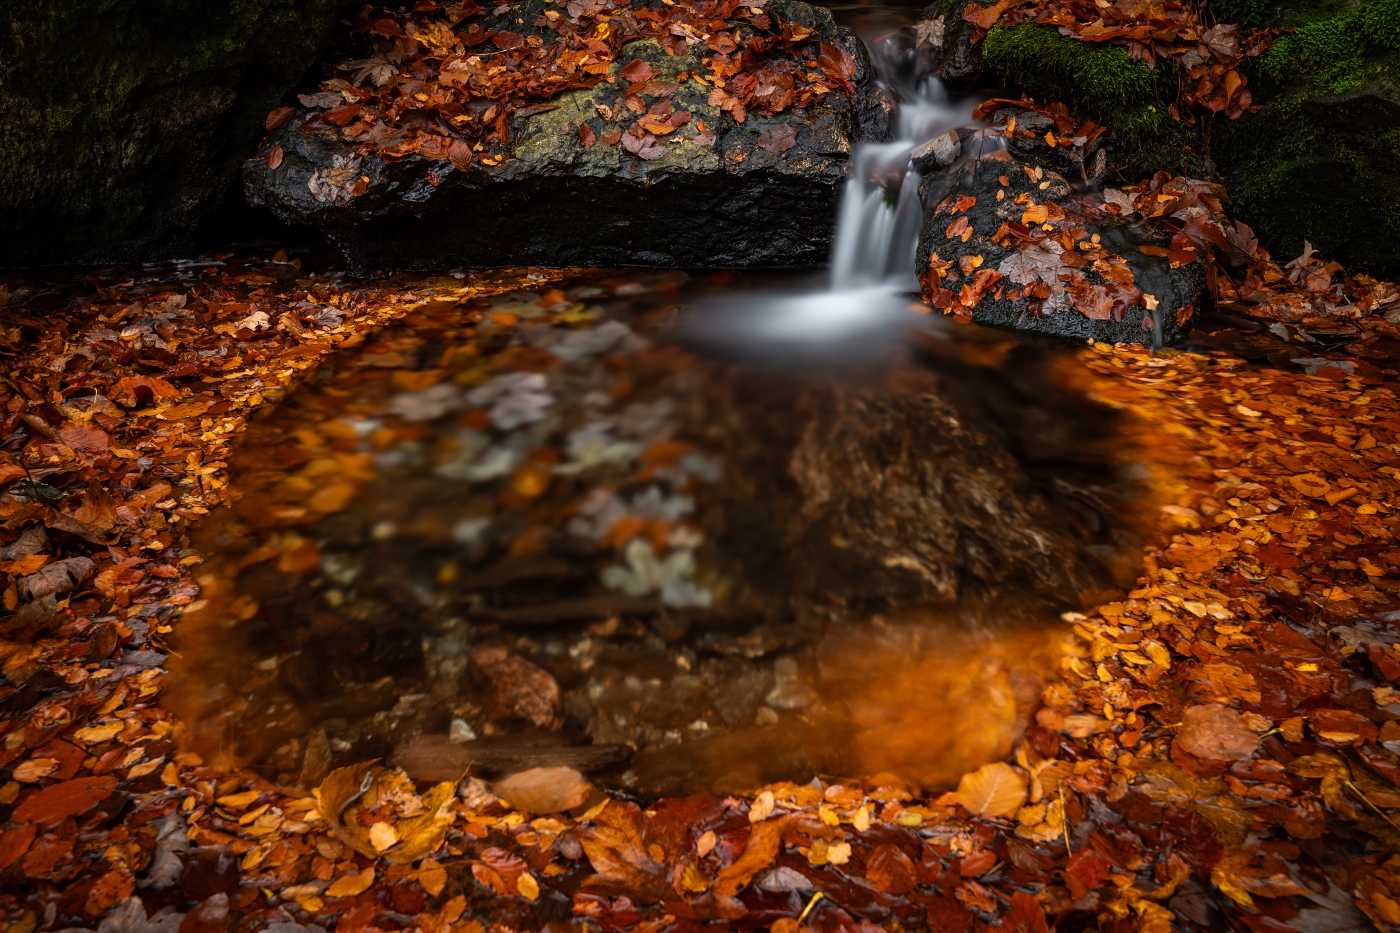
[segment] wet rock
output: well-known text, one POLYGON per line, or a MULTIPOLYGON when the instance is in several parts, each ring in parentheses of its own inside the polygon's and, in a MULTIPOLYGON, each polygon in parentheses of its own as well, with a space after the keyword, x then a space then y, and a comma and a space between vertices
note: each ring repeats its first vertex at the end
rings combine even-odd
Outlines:
POLYGON ((960 0, 940 0, 925 8, 915 26, 908 28, 917 57, 917 73, 920 78, 938 78, 948 90, 959 93, 971 91, 978 88, 985 64, 980 50, 971 40, 975 28, 961 17, 965 3, 960 0))
MULTIPOLYGON (((637 116, 624 105, 626 82, 605 83, 556 96, 547 111, 511 117, 509 158, 493 166, 476 159, 466 171, 413 154, 398 161, 360 155, 335 130, 315 131, 306 122, 312 111, 301 109, 270 135, 243 168, 248 203, 269 208, 280 220, 322 230, 353 269, 512 265, 790 266, 825 263, 848 158, 858 140, 887 138, 894 101, 875 81, 868 53, 857 38, 832 24, 829 13, 796 2, 787 9, 795 20, 806 14, 856 58, 856 97, 833 91, 806 109, 789 108, 767 119, 755 111, 741 124, 707 101, 711 88, 689 79, 667 98, 673 109, 690 114, 689 123, 665 138, 664 151, 647 160, 601 140, 609 130, 625 130, 637 116), (278 145, 284 155, 278 169, 269 168, 267 156, 278 145), (585 125, 599 140, 585 148, 579 134, 585 125), (790 134, 791 147, 785 149, 771 140, 790 134), (363 194, 354 195, 359 178, 365 180, 363 194)), ((662 82, 674 82, 682 72, 703 73, 702 49, 671 57, 652 39, 627 44, 613 72, 635 58, 651 64, 662 82)))
POLYGON ((916 260, 928 299, 938 308, 982 324, 1075 339, 1156 344, 1180 341, 1199 308, 1204 281, 1203 263, 1193 262, 1172 270, 1167 259, 1142 253, 1139 246, 1163 246, 1166 237, 1125 221, 1101 194, 1078 195, 1063 175, 1016 159, 1004 152, 969 160, 956 173, 926 182, 922 193, 932 212, 921 233, 916 260))
POLYGON ((1019 107, 1000 107, 988 115, 995 131, 1005 139, 1007 149, 1013 157, 1030 165, 1058 173, 1074 183, 1098 184, 1103 181, 1111 156, 1108 136, 1100 131, 1094 135, 1067 135, 1066 129, 1078 123, 1062 105, 1052 111, 1056 116, 1019 107))
POLYGON ((7 5, 0 47, 0 122, 6 129, 0 155, 0 267, 113 262, 138 263, 187 251, 197 224, 229 194, 242 157, 261 135, 266 114, 303 75, 343 5, 332 0, 290 4, 279 0, 250 0, 234 4, 198 0, 173 4, 114 3, 97 10, 81 0, 56 0, 47 3, 7 5))
POLYGON ((922 174, 927 174, 937 169, 951 166, 961 157, 962 151, 961 132, 955 129, 915 147, 910 154, 910 164, 922 174))

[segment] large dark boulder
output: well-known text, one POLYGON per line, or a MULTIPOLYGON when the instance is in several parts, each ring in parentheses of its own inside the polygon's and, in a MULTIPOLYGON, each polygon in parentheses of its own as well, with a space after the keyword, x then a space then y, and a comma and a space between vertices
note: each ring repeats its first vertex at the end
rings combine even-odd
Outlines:
POLYGON ((869 57, 859 39, 834 25, 826 11, 794 2, 783 9, 788 18, 804 17, 856 59, 855 97, 836 90, 805 109, 792 107, 765 118, 755 110, 742 124, 708 101, 711 88, 695 80, 677 81, 684 72, 704 74, 704 47, 673 56, 652 39, 628 43, 611 70, 614 77, 633 59, 651 64, 661 81, 681 84, 666 100, 690 122, 658 142, 665 150, 638 157, 618 143, 604 143, 608 131, 624 131, 638 116, 623 105, 628 81, 620 78, 560 94, 548 103, 554 109, 526 108, 511 116, 509 150, 497 165, 478 158, 464 171, 443 158, 362 156, 335 128, 310 120, 314 111, 302 108, 269 136, 243 168, 247 199, 285 221, 320 229, 352 268, 432 269, 457 266, 630 264, 705 267, 820 265, 826 261, 850 153, 858 140, 886 138, 894 103, 875 81, 869 57), (586 125, 596 140, 586 148, 580 138, 586 125), (280 160, 268 157, 280 146, 280 160))
POLYGON ((0 267, 65 263, 138 262, 179 252, 207 211, 228 191, 241 159, 260 134, 267 111, 300 79, 316 56, 341 0, 112 0, 99 4, 68 0, 5 4, 0 17, 0 127, 0 267))

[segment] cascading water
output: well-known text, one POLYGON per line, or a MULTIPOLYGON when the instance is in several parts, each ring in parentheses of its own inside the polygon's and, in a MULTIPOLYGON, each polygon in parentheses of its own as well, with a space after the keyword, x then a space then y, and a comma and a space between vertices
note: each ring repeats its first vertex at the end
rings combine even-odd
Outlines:
MULTIPOLYGON (((950 131, 970 128, 976 99, 951 100, 937 79, 918 79, 915 52, 895 33, 869 43, 877 79, 894 91, 899 100, 894 141, 859 143, 852 155, 852 172, 841 201, 827 288, 815 291, 759 290, 740 297, 730 296, 706 314, 703 328, 713 333, 725 332, 785 343, 825 343, 885 329, 888 322, 904 318, 908 293, 918 290, 914 253, 925 214, 919 193, 922 177, 910 160, 916 148, 950 131)), ((1002 147, 1001 139, 974 132, 960 144, 965 151, 971 143, 986 150, 1002 147)))
POLYGON ((941 84, 934 78, 919 80, 914 68, 914 50, 900 49, 892 36, 871 43, 871 51, 878 78, 896 91, 900 99, 894 142, 860 144, 853 154, 853 169, 839 212, 831 270, 831 290, 839 292, 878 287, 902 291, 915 289, 914 255, 923 215, 918 190, 922 178, 909 159, 915 147, 971 122, 972 102, 951 103, 941 84))

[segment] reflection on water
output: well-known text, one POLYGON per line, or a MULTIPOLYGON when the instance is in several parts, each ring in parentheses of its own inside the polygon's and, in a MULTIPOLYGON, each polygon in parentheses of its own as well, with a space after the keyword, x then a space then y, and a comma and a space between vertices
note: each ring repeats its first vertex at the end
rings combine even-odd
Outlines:
POLYGON ((1006 751, 1020 731, 1063 628, 1057 616, 1130 581, 1139 543, 1132 529, 1143 491, 1113 448, 1113 416, 1060 384, 1057 351, 968 327, 950 331, 900 305, 814 340, 809 308, 754 300, 754 291, 792 280, 752 277, 733 284, 671 272, 585 276, 546 290, 427 307, 330 364, 250 431, 231 465, 236 500, 201 531, 203 607, 182 621, 173 697, 200 752, 233 758, 286 785, 314 786, 331 767, 376 757, 396 758, 422 779, 446 771, 496 776, 543 764, 568 764, 603 786, 644 795, 693 789, 732 790, 782 778, 884 771, 933 788, 1006 751), (691 325, 695 306, 731 309, 691 325))

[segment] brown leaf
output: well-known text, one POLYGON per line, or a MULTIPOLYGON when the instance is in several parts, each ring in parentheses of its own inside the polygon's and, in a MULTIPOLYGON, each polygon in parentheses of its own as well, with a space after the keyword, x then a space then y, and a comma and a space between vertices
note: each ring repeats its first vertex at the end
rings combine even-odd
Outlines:
POLYGON ((1254 753, 1259 741, 1258 735, 1244 726, 1239 712, 1219 704, 1205 704, 1187 708, 1176 740, 1186 752, 1199 758, 1217 761, 1233 761, 1248 758, 1254 753))
POLYGON ((1212 546, 1199 546, 1177 543, 1167 548, 1164 555, 1169 565, 1177 566, 1190 573, 1206 573, 1220 564, 1224 556, 1212 546))
POLYGON ((288 106, 274 109, 268 115, 265 121, 265 130, 270 131, 275 130, 279 127, 295 112, 295 108, 288 106))
POLYGON ((747 841, 743 850, 735 862, 721 870, 715 879, 711 891, 717 898, 731 898, 746 886, 757 872, 769 866, 773 861, 781 847, 783 830, 788 822, 788 817, 777 817, 753 824, 747 841))
POLYGON ((113 388, 113 395, 118 402, 127 407, 135 407, 139 404, 146 404, 163 399, 177 399, 181 397, 179 390, 161 377, 143 376, 127 376, 120 379, 113 388))
POLYGON ((471 166, 473 159, 473 151, 470 145, 462 140, 454 140, 448 148, 448 160, 456 170, 465 171, 471 166))
POLYGON ((629 82, 634 84, 648 81, 657 74, 656 70, 649 64, 639 59, 635 59, 620 70, 620 75, 629 82))
POLYGON ((117 778, 109 775, 84 777, 52 785, 42 789, 23 800, 14 811, 11 818, 17 822, 34 822, 44 825, 51 825, 69 817, 85 813, 107 798, 115 790, 117 778))
POLYGON ((104 430, 90 424, 78 423, 66 423, 57 429, 57 434, 62 442, 75 451, 92 454, 100 454, 109 451, 111 438, 104 430))
POLYGON ((95 567, 93 561, 85 557, 73 557, 48 564, 36 572, 18 580, 18 591, 21 599, 28 601, 39 599, 52 594, 56 595, 70 592, 93 574, 95 567))
POLYGON ((581 146, 586 149, 591 148, 595 143, 597 137, 595 131, 586 123, 579 125, 579 137, 581 146))
POLYGON ((649 852, 644 841, 645 818, 638 805, 614 800, 607 803, 601 812, 594 817, 593 825, 579 830, 579 841, 597 876, 585 881, 585 887, 611 893, 625 894, 640 903, 658 902, 675 894, 664 881, 666 868, 656 862, 649 852))
POLYGON ((866 879, 879 890, 887 894, 902 895, 912 891, 918 884, 917 874, 912 860, 897 846, 890 844, 882 844, 874 847, 867 860, 866 879))
POLYGON ((282 164, 284 157, 284 152, 281 144, 274 146, 269 153, 267 159, 267 163, 270 169, 275 170, 282 164))
POLYGON ((591 795, 592 787, 579 771, 566 767, 542 767, 515 774, 493 784, 491 789, 515 808, 539 814, 552 814, 582 806, 591 795))
POLYGON ((790 150, 796 144, 797 132, 795 128, 788 124, 779 124, 767 128, 761 135, 758 143, 759 147, 775 154, 790 150))

